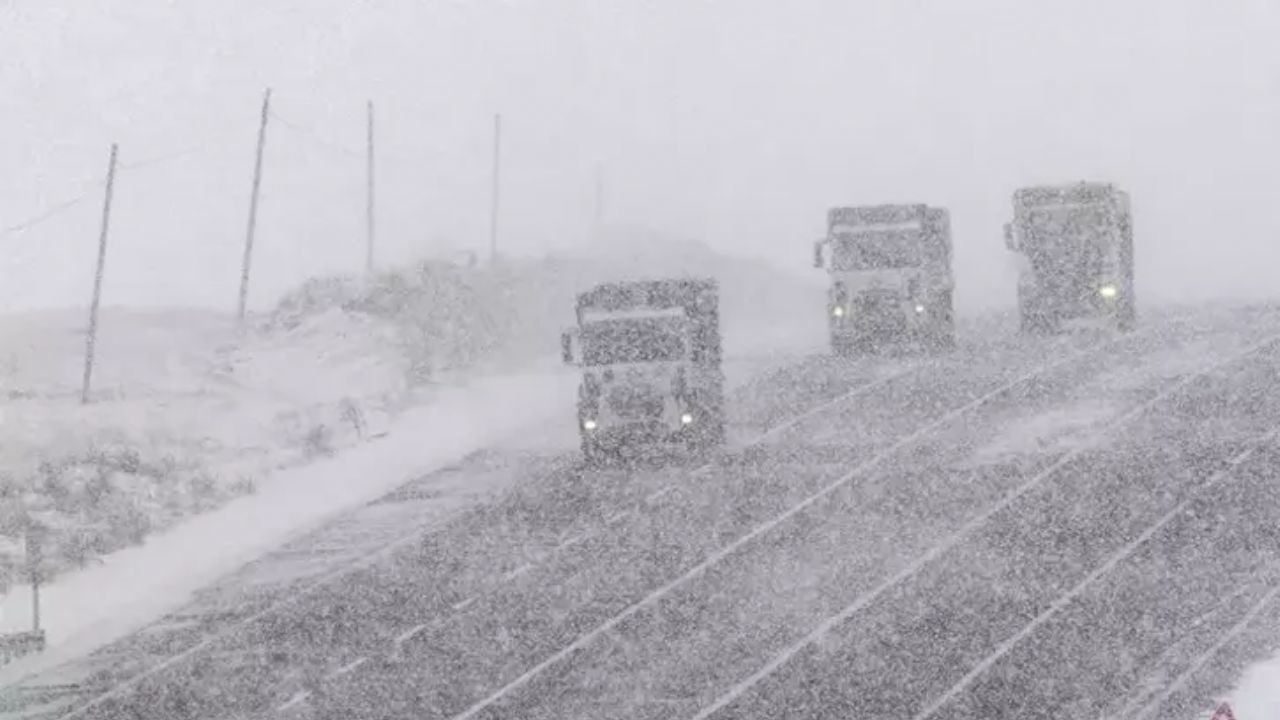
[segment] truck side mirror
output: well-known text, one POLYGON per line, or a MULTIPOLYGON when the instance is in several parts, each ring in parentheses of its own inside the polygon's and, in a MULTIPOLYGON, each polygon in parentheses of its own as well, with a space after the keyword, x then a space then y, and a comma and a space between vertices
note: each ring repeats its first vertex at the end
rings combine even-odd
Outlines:
POLYGON ((1018 247, 1013 233, 1013 229, 1011 223, 1004 223, 1003 228, 1004 239, 1006 247, 1011 251, 1018 251, 1018 247))
POLYGON ((814 243, 813 267, 820 269, 824 267, 823 248, 825 241, 823 240, 819 240, 814 243))
POLYGON ((561 341, 562 359, 565 364, 570 365, 574 363, 574 358, 572 346, 572 336, 570 332, 564 332, 561 336, 561 341))

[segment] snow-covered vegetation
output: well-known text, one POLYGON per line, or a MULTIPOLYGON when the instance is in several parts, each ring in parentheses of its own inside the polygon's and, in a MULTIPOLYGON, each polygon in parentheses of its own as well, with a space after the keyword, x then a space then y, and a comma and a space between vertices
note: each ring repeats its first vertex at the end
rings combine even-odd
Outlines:
MULTIPOLYGON (((242 333, 228 317, 197 310, 140 311, 110 308, 103 313, 91 404, 81 405, 78 393, 84 340, 82 312, 47 312, 0 318, 7 348, 0 360, 0 491, 7 500, 0 526, 0 582, 11 582, 24 565, 22 537, 28 516, 50 530, 42 573, 54 576, 254 490, 277 470, 336 453, 381 432, 389 420, 406 409, 430 401, 435 389, 470 375, 513 371, 554 359, 560 330, 572 319, 572 296, 592 281, 637 272, 658 275, 685 272, 723 277, 726 324, 759 327, 758 317, 804 316, 810 289, 756 263, 719 256, 694 243, 664 241, 636 233, 594 254, 474 264, 431 260, 381 273, 374 278, 314 278, 282 299, 272 311, 254 317, 242 333)), ((769 344, 757 331, 746 340, 769 344)))

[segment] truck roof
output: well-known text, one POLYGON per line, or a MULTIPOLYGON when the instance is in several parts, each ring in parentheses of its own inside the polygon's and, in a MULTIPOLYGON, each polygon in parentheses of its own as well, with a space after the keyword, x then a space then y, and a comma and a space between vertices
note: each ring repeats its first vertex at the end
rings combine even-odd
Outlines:
POLYGON ((579 294, 577 300, 577 306, 580 314, 587 309, 610 311, 622 311, 649 308, 654 309, 680 307, 689 310, 698 309, 700 300, 704 308, 711 302, 709 309, 714 309, 718 290, 718 283, 712 278, 669 278, 665 279, 643 279, 603 283, 597 285, 579 294))
POLYGON ((828 212, 828 225, 833 226, 838 224, 859 225, 890 225, 915 221, 923 221, 931 209, 927 204, 915 203, 913 204, 886 204, 859 206, 844 206, 831 208, 828 212))
POLYGON ((831 208, 828 212, 828 233, 832 233, 840 226, 868 232, 880 230, 918 230, 931 228, 939 233, 940 237, 948 238, 950 221, 947 209, 928 205, 923 203, 913 204, 887 204, 860 206, 848 206, 831 208))
POLYGON ((1025 187, 1014 190, 1013 203, 1018 206, 1027 206, 1096 203, 1109 201, 1127 195, 1112 183, 1080 181, 1076 183, 1066 183, 1058 185, 1046 185, 1025 187))

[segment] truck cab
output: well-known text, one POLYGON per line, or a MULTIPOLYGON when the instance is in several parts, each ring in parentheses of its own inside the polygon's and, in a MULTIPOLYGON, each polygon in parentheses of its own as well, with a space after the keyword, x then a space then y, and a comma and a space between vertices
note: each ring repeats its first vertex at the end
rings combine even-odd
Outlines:
POLYGON ((1136 295, 1134 290, 1132 221, 1128 194, 1110 184, 1082 182, 1076 184, 1020 188, 1013 194, 1013 219, 1004 229, 1006 246, 1018 257, 1018 299, 1021 329, 1029 333, 1055 332, 1068 323, 1104 323, 1126 332, 1136 324, 1136 295))
POLYGON ((636 446, 669 443, 706 446, 723 442, 725 426, 717 284, 709 278, 629 281, 597 285, 577 297, 576 327, 562 336, 563 360, 581 367, 582 375, 578 396, 578 423, 582 450, 588 461, 599 461, 636 446))
POLYGON ((833 208, 828 212, 827 235, 814 244, 814 267, 827 269, 830 280, 827 313, 832 349, 838 355, 848 355, 886 344, 923 343, 936 348, 954 346, 955 336, 953 301, 952 249, 949 216, 946 210, 916 203, 912 205, 885 205, 833 208))

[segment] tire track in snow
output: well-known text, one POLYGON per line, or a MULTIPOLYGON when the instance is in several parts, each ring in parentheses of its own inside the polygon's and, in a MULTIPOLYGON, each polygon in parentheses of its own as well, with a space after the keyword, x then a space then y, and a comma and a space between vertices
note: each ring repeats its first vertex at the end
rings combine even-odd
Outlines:
POLYGON ((1251 445, 1228 460, 1229 467, 1219 471, 1145 530, 1114 553, 1070 589, 1054 600, 1049 607, 1016 633, 1005 640, 994 651, 979 662, 958 682, 914 716, 913 720, 929 720, 942 708, 968 689, 973 682, 986 673, 1020 643, 1059 614, 1082 594, 1147 543, 1157 533, 1185 512, 1195 503, 1201 500, 1207 492, 1229 477, 1236 468, 1255 454, 1262 447, 1276 438, 1277 430, 1273 429, 1253 441, 1251 445))
MULTIPOLYGON (((870 591, 861 595, 841 610, 820 623, 801 639, 789 645, 758 670, 737 683, 693 716, 693 720, 705 720, 737 701, 758 684, 772 675, 805 649, 817 643, 832 630, 866 608, 889 591, 909 579, 956 547, 995 516, 1044 482, 1085 451, 1082 447, 1067 452, 1051 465, 1020 485, 997 502, 870 591)), ((1193 375, 1185 377, 1108 424, 1110 428, 1120 427, 1148 412, 1160 402, 1174 395, 1198 380, 1280 341, 1280 336, 1271 336, 1242 351, 1213 363, 1193 375)))
MULTIPOLYGON (((370 567, 414 543, 422 536, 423 528, 415 526, 409 533, 390 536, 384 533, 377 537, 378 544, 312 579, 302 587, 238 619, 203 638, 187 648, 163 658, 140 671, 112 683, 59 717, 67 720, 84 716, 91 711, 121 697, 147 680, 197 657, 255 623, 299 604, 358 570, 370 567)), ((882 386, 928 367, 929 362, 908 365, 870 381, 859 384, 850 390, 771 427, 747 443, 747 447, 763 442, 847 401, 857 398, 882 386)), ((599 528, 562 543, 537 564, 544 564, 563 550, 581 543, 599 534, 599 528)), ((280 710, 288 710, 303 705, 310 695, 305 690, 294 693, 280 710)), ((498 579, 497 587, 513 582, 534 564, 520 573, 498 579)), ((429 626, 448 621, 446 616, 414 629, 414 635, 429 626)), ((659 498, 680 488, 673 484, 654 494, 659 498)), ((473 596, 457 608, 458 613, 465 610, 477 597, 473 596)), ((707 472, 714 464, 710 461, 691 472, 707 472)), ((16 687, 32 679, 24 676, 9 687, 16 687)), ((81 696, 85 694, 82 686, 75 694, 81 696)))
POLYGON ((753 541, 847 485, 850 481, 874 469, 902 449, 915 443, 943 426, 1049 372, 1095 354, 1104 348, 1145 335, 1145 333, 1134 334, 1091 345, 1049 363, 1042 365, 959 407, 952 410, 899 440, 870 459, 785 511, 761 524, 729 544, 712 553, 702 561, 674 579, 669 581, 559 650, 475 704, 452 716, 452 720, 468 720, 512 694, 549 669, 611 631, 629 618, 660 601, 673 591, 702 574, 753 541))

